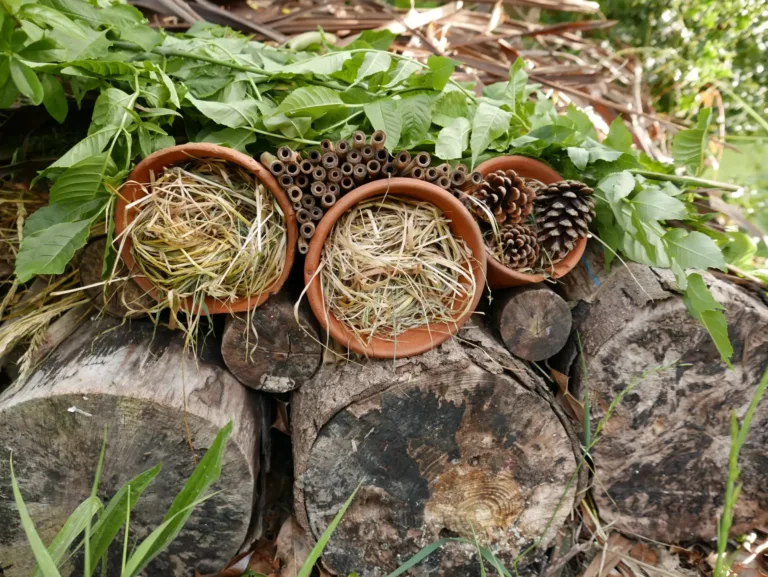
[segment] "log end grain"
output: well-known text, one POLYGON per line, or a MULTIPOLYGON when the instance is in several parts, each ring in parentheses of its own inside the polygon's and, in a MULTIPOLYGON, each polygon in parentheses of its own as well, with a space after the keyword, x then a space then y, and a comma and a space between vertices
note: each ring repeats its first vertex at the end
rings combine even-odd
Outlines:
POLYGON ((548 359, 560 351, 565 346, 571 331, 572 320, 569 306, 561 297, 546 287, 539 287, 508 291, 495 301, 495 317, 496 325, 502 340, 509 351, 519 358, 530 361, 540 361, 548 359))
POLYGON ((241 383, 258 390, 275 393, 287 392, 296 388, 315 374, 321 362, 322 352, 315 321, 307 307, 302 304, 299 308, 299 326, 294 315, 294 305, 287 293, 282 292, 268 299, 262 306, 252 311, 228 317, 222 339, 222 356, 229 369, 241 383), (252 329, 248 331, 248 315, 252 329))

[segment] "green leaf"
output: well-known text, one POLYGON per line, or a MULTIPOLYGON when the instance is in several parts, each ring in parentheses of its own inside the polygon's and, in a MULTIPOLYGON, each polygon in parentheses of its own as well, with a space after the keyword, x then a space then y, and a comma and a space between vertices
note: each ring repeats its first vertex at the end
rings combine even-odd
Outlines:
POLYGON ((90 544, 91 560, 91 567, 95 568, 97 564, 106 553, 110 545, 119 532, 125 520, 126 510, 129 503, 131 511, 135 507, 144 491, 157 476, 162 468, 159 464, 154 467, 138 475, 122 486, 112 498, 106 508, 93 528, 93 532, 90 544))
POLYGON ((508 129, 512 114, 482 101, 478 107, 473 119, 470 146, 472 154, 472 166, 474 166, 479 155, 483 153, 491 142, 506 133, 508 129))
POLYGON ((66 57, 66 52, 53 38, 45 37, 28 45, 19 52, 19 55, 23 60, 35 62, 49 62, 60 61, 66 57))
POLYGON ((162 82, 169 94, 168 99, 176 108, 180 108, 181 105, 179 99, 177 91, 173 82, 169 76, 159 67, 155 67, 155 72, 159 75, 162 82))
POLYGON ((408 148, 416 145, 422 141, 426 135, 431 124, 431 118, 430 101, 429 97, 423 94, 419 94, 414 96, 402 99, 398 102, 397 107, 400 113, 403 128, 401 138, 403 147, 408 148))
POLYGON ((202 141, 230 147, 242 152, 246 152, 246 147, 250 144, 256 143, 256 135, 251 131, 247 129, 242 129, 224 128, 224 129, 208 134, 202 141))
POLYGON ((68 111, 68 104, 64 90, 60 82, 52 76, 47 74, 42 76, 42 82, 44 93, 43 104, 50 115, 59 123, 63 123, 66 118, 68 111))
POLYGON ((133 77, 136 72, 136 68, 129 64, 123 62, 115 61, 83 60, 77 60, 68 63, 68 66, 62 70, 62 74, 75 75, 81 74, 90 77, 100 78, 103 77, 133 77))
POLYGON ((201 113, 218 124, 232 128, 237 128, 245 126, 252 126, 259 118, 259 110, 257 102, 253 99, 249 99, 225 103, 200 100, 193 97, 188 93, 185 98, 192 103, 201 113))
POLYGON ((232 431, 232 422, 220 430, 211 446, 199 463, 181 491, 176 497, 163 519, 164 523, 152 534, 154 538, 148 547, 143 547, 149 538, 137 549, 131 560, 131 566, 128 575, 133 576, 140 572, 153 558, 167 547, 169 543, 173 541, 181 530, 192 513, 192 508, 209 488, 220 477, 223 456, 227 441, 232 431))
POLYGON ((615 203, 629 195, 633 190, 636 184, 634 176, 630 173, 626 171, 611 174, 598 183, 597 188, 605 193, 606 199, 611 203, 615 203))
POLYGON ((109 197, 105 195, 83 203, 79 200, 49 204, 37 210, 24 222, 24 236, 30 235, 40 230, 46 229, 56 224, 67 222, 74 222, 93 218, 103 211, 106 206, 109 197))
POLYGON ((5 85, 10 75, 10 58, 4 55, 0 55, 0 87, 5 85))
POLYGON ((92 118, 92 125, 98 127, 119 126, 126 111, 132 102, 133 96, 117 88, 111 87, 105 87, 101 92, 95 103, 92 118))
POLYGON ((567 147, 567 153, 570 159, 573 163, 576 168, 580 170, 584 170, 589 162, 590 156, 589 151, 583 148, 577 147, 567 147))
POLYGON ((462 158, 464 152, 468 147, 470 127, 469 121, 465 118, 456 118, 451 125, 444 128, 439 132, 435 148, 435 155, 444 160, 449 160, 462 158))
POLYGON ((310 87, 301 87, 291 92, 281 103, 275 112, 286 114, 288 116, 308 116, 314 118, 319 118, 331 110, 338 108, 344 104, 338 92, 328 88, 319 86, 314 86, 310 87))
POLYGON ((730 367, 730 359, 733 354, 733 349, 728 336, 727 322, 723 313, 723 306, 714 298, 701 275, 696 273, 688 275, 688 287, 684 294, 683 299, 689 312, 695 319, 699 320, 710 335, 718 350, 723 361, 730 367))
POLYGON ((14 83, 12 82, 6 82, 4 85, 0 86, 0 110, 8 109, 15 103, 18 97, 19 93, 14 83))
POLYGON ((312 125, 312 119, 309 117, 295 117, 291 118, 281 113, 263 119, 264 124, 267 129, 272 132, 279 130, 285 137, 290 138, 303 137, 310 129, 312 125))
MULTIPOLYGON (((148 123, 144 123, 138 127, 139 142, 139 146, 142 156, 146 157, 159 150, 175 145, 175 138, 166 134, 158 134, 152 131, 148 127, 148 123)), ((225 129, 228 130, 237 130, 235 129, 225 129)))
POLYGON ((280 72, 284 74, 309 74, 324 75, 328 76, 342 70, 345 62, 353 57, 352 53, 344 51, 340 51, 329 53, 324 55, 295 62, 282 68, 280 72))
POLYGON ((40 274, 61 274, 74 255, 75 251, 84 246, 87 240, 91 223, 91 219, 69 223, 63 223, 57 224, 24 237, 16 261, 16 275, 19 282, 23 283, 40 274))
POLYGON ((458 118, 468 118, 470 115, 465 95, 457 91, 445 92, 432 106, 432 121, 440 126, 445 127, 453 124, 453 119, 458 118))
POLYGON ((633 142, 633 138, 631 133, 627 128, 622 118, 617 116, 610 125, 608 134, 603 143, 607 146, 621 152, 630 152, 633 142))
POLYGON ((119 29, 120 38, 125 41, 133 43, 139 46, 146 51, 150 51, 162 43, 162 35, 156 30, 144 24, 138 24, 133 26, 123 27, 119 29))
POLYGON ((711 121, 712 113, 710 108, 704 108, 699 112, 696 127, 679 131, 675 136, 673 141, 672 150, 673 157, 676 163, 685 165, 693 175, 697 175, 702 171, 704 160, 704 155, 707 147, 708 139, 708 128, 711 121))
POLYGON ((517 105, 522 102, 524 95, 528 77, 524 67, 524 60, 519 56, 510 67, 509 74, 509 80, 503 95, 502 99, 509 104, 510 108, 515 111, 517 105))
POLYGON ((385 52, 370 52, 366 53, 362 64, 358 70, 354 84, 356 84, 369 77, 380 72, 386 72, 389 68, 391 64, 391 56, 385 52))
POLYGON ((396 148, 400 140, 402 121, 398 108, 397 102, 390 98, 375 101, 364 106, 364 111, 374 130, 383 130, 386 134, 386 148, 391 151, 396 148))
POLYGON ((361 481, 340 509, 334 518, 320 537, 302 566, 297 577, 309 577, 311 574, 317 561, 321 555, 336 528, 342 519, 347 510, 353 501, 363 481, 361 481))
POLYGON ((104 150, 111 139, 118 132, 118 128, 114 126, 108 126, 91 134, 68 150, 66 153, 55 162, 48 168, 67 168, 80 161, 98 154, 104 150))
POLYGON ((421 67, 418 63, 408 60, 400 60, 392 74, 394 74, 392 78, 383 88, 392 88, 407 80, 421 69, 421 67))
POLYGON ((84 159, 70 166, 56 181, 50 191, 50 204, 70 201, 88 202, 96 198, 107 194, 103 186, 103 181, 107 164, 107 153, 102 153, 84 159))
POLYGON ((25 504, 22 497, 14 471, 12 456, 10 457, 10 469, 13 494, 22 525, 33 553, 41 572, 44 577, 61 577, 52 558, 43 543, 36 529, 25 504))
POLYGON ((683 229, 676 228, 670 230, 664 235, 663 240, 667 247, 670 256, 678 262, 681 268, 686 269, 690 268, 704 270, 711 268, 726 270, 726 265, 721 251, 712 239, 700 232, 689 232, 683 229))
POLYGON ((647 220, 661 220, 684 219, 687 215, 687 211, 686 204, 679 200, 666 194, 659 189, 654 187, 649 187, 644 189, 631 200, 641 218, 647 220))
POLYGON ((35 72, 28 66, 16 58, 12 58, 10 62, 10 75, 15 85, 21 94, 25 96, 35 105, 39 105, 43 100, 44 92, 43 87, 35 72))
POLYGON ((442 91, 445 87, 453 73, 455 69, 456 62, 449 58, 442 56, 433 55, 428 58, 427 63, 432 75, 432 88, 438 91, 442 91))
MULTIPOLYGON (((58 566, 64 558, 72 545, 84 530, 87 523, 102 507, 100 500, 95 497, 89 497, 79 505, 71 515, 70 515, 49 546, 48 551, 54 564, 58 566)), ((43 573, 40 568, 36 568, 33 577, 43 577, 43 573)))
POLYGON ((750 263, 758 251, 758 246, 750 236, 740 232, 734 231, 728 233, 728 242, 722 247, 725 260, 729 263, 737 266, 750 263))
POLYGON ((391 45, 397 36, 389 30, 383 29, 385 30, 366 30, 361 33, 358 39, 360 41, 365 42, 370 45, 375 49, 380 50, 388 50, 391 45))

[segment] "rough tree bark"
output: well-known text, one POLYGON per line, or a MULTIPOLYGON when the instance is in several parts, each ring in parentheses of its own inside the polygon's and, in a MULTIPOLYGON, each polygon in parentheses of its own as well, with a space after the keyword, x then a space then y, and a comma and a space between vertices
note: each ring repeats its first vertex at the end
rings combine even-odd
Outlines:
MULTIPOLYGON (((8 462, 11 450, 21 491, 44 542, 49 542, 75 507, 89 494, 106 424, 109 434, 99 496, 105 504, 119 487, 139 473, 161 462, 162 472, 146 490, 131 517, 131 530, 140 538, 156 527, 195 466, 185 427, 184 391, 187 399, 186 416, 197 461, 202 456, 220 428, 232 420, 234 428, 224 456, 222 477, 211 489, 225 491, 199 506, 176 541, 145 572, 151 576, 187 576, 197 566, 204 574, 221 568, 248 538, 259 470, 259 441, 262 430, 262 396, 241 386, 221 365, 220 359, 200 358, 197 365, 193 356, 187 353, 182 372, 182 340, 178 334, 154 326, 148 321, 125 322, 108 319, 86 322, 25 381, 15 384, 0 397, 0 561, 7 577, 28 577, 34 565, 12 497, 8 462)), ((119 574, 119 565, 110 567, 108 574, 119 574)), ((113 547, 111 553, 119 554, 121 547, 113 547)), ((71 564, 63 574, 77 568, 71 564)))
MULTIPOLYGON (((546 547, 571 510, 582 479, 577 470, 578 443, 569 423, 538 377, 505 350, 485 327, 474 325, 462 330, 457 338, 421 356, 395 361, 365 361, 337 367, 325 366, 293 396, 292 431, 296 475, 295 506, 299 520, 317 539, 360 481, 362 486, 325 550, 324 562, 331 571, 345 575, 353 571, 367 577, 390 572, 423 547, 444 537, 459 536, 471 539, 473 527, 481 544, 489 546, 507 563, 532 543, 546 547)), ((414 575, 468 576, 480 571, 474 547, 451 542, 414 569, 414 575)))
POLYGON ((222 355, 230 371, 244 384, 252 388, 274 393, 288 392, 300 386, 314 375, 321 363, 322 349, 315 320, 305 300, 299 308, 300 327, 294 316, 294 302, 287 291, 282 291, 248 314, 243 313, 227 317, 222 342, 222 355), (249 334, 247 330, 249 316, 252 329, 249 334))
MULTIPOLYGON (((762 374, 768 367, 768 307, 759 296, 706 274, 706 281, 716 298, 726 307, 729 337, 734 346, 733 371, 726 368, 705 329, 688 314, 670 271, 630 263, 629 270, 616 261, 610 274, 604 270, 604 261, 599 251, 588 251, 588 266, 582 263, 563 282, 564 295, 578 303, 574 310, 574 327, 579 331, 588 373, 581 374, 574 343, 566 356, 576 369, 573 393, 583 398, 585 383, 589 389, 593 427, 603 417, 611 401, 635 379, 650 373, 626 395, 605 427, 602 438, 591 452, 595 465, 594 495, 603 519, 618 528, 666 543, 713 539, 723 502, 730 442, 730 411, 743 416, 762 374), (678 362, 660 373, 657 369, 678 362)), ((740 459, 743 487, 736 509, 734 535, 768 524, 768 492, 764 491, 768 470, 768 401, 759 406, 740 459)))
POLYGON ((508 350, 519 358, 530 361, 541 361, 552 357, 564 347, 571 332, 572 322, 571 312, 567 303, 557 294, 544 285, 531 285, 531 286, 494 293, 494 322, 504 344, 508 350))

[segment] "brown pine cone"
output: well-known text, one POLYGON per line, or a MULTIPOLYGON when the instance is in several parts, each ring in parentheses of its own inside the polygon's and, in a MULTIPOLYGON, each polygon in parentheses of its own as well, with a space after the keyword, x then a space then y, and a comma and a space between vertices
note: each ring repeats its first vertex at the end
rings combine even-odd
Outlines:
MULTIPOLYGON (((513 170, 503 171, 499 170, 486 176, 483 183, 474 191, 473 196, 485 205, 498 223, 508 223, 515 224, 522 223, 532 213, 535 196, 534 191, 526 185, 525 181, 513 170)), ((486 222, 490 222, 490 216, 487 211, 473 203, 473 210, 477 217, 486 222)))
POLYGON ((553 263, 559 262, 573 249, 578 239, 586 237, 589 231, 589 226, 595 214, 595 204, 592 196, 593 190, 585 184, 577 181, 569 180, 554 183, 540 190, 535 200, 535 214, 538 231, 538 240, 541 248, 548 253, 548 259, 553 263))
POLYGON ((500 227, 500 239, 493 235, 491 237, 490 247, 494 255, 507 267, 515 270, 532 269, 536 267, 539 258, 540 250, 536 231, 533 227, 522 224, 514 224, 506 223, 500 227))

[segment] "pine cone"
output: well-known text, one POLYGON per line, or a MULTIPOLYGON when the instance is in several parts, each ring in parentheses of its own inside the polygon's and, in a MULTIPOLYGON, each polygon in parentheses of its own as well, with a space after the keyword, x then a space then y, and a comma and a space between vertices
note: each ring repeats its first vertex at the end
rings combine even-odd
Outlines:
MULTIPOLYGON (((499 170, 486 176, 483 183, 474 191, 473 196, 485 204, 499 224, 506 223, 515 224, 522 223, 532 212, 535 195, 534 191, 528 187, 523 179, 513 170, 503 171, 499 170)), ((480 207, 474 206, 474 213, 485 222, 490 222, 490 215, 480 207)))
POLYGON ((538 232, 538 241, 552 263, 556 263, 563 259, 574 247, 578 239, 588 236, 589 226, 595 214, 594 201, 592 197, 593 190, 583 183, 577 181, 569 180, 555 183, 540 190, 535 200, 535 213, 538 232))
POLYGON ((536 266, 540 252, 537 234, 533 227, 522 224, 512 224, 508 223, 500 226, 500 247, 495 234, 491 238, 491 249, 494 255, 507 267, 515 270, 532 269, 536 266))

